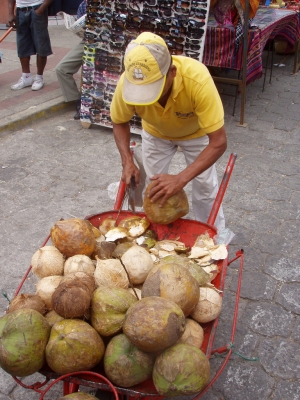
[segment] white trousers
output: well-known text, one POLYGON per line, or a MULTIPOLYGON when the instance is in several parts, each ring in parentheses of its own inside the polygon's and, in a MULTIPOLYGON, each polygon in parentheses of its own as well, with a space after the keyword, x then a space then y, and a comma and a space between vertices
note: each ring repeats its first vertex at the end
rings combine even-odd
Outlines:
MULTIPOLYGON (((189 140, 175 140, 173 141, 160 139, 153 136, 143 130, 142 135, 142 154, 143 164, 146 175, 146 186, 149 184, 150 178, 156 174, 167 174, 171 161, 179 146, 182 150, 187 165, 190 165, 207 146, 209 141, 207 136, 189 140)), ((215 164, 192 180, 192 205, 195 220, 206 223, 208 218, 218 191, 218 179, 215 164)), ((222 204, 214 224, 220 232, 225 228, 225 221, 222 204)))

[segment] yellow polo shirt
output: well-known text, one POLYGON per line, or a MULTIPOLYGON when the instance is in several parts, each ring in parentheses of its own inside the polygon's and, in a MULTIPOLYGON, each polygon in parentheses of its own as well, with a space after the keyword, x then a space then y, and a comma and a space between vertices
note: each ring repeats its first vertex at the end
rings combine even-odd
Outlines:
POLYGON ((219 129, 224 125, 224 112, 222 102, 219 95, 212 78, 206 66, 198 61, 191 58, 180 56, 172 56, 173 60, 173 64, 177 67, 176 77, 174 79, 171 94, 164 108, 157 102, 148 106, 129 105, 124 102, 122 96, 122 91, 124 79, 123 73, 118 83, 111 103, 110 114, 112 121, 116 124, 128 122, 136 112, 142 119, 142 125, 144 130, 156 137, 168 140, 185 140, 203 136, 219 129))

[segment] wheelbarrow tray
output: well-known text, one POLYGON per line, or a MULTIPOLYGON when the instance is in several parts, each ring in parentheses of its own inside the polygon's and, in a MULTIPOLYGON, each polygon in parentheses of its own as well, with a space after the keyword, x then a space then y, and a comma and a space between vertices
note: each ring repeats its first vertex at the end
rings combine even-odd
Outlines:
MULTIPOLYGON (((158 236, 158 240, 178 240, 182 242, 187 246, 192 247, 199 236, 206 233, 212 238, 218 233, 215 226, 188 219, 179 219, 168 225, 163 225, 151 223, 149 228, 155 231, 158 236)), ((135 396, 157 398, 162 399, 163 397, 158 394, 151 379, 129 388, 119 387, 114 385, 118 393, 126 395, 130 397, 135 396)), ((102 221, 109 217, 117 219, 117 224, 124 218, 136 215, 147 218, 145 214, 141 212, 134 214, 129 211, 120 211, 113 210, 86 217, 95 227, 99 227, 102 221)), ((201 349, 209 359, 210 358, 217 325, 219 319, 215 319, 214 321, 201 325, 204 331, 204 340, 201 349)), ((223 292, 228 261, 228 259, 217 261, 219 272, 216 277, 212 282, 218 290, 223 292)), ((52 371, 46 366, 39 372, 51 379, 56 379, 59 375, 52 371)), ((92 377, 92 382, 98 382, 96 387, 105 390, 109 390, 109 387, 97 380, 97 378, 92 377)), ((101 364, 91 370, 98 373, 106 377, 103 367, 101 364)), ((80 383, 80 374, 73 382, 80 383)))

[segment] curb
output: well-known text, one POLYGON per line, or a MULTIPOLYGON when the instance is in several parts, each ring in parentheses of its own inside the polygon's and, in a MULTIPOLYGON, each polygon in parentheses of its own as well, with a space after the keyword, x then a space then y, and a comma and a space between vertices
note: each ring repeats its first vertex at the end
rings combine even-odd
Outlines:
POLYGON ((43 103, 44 104, 33 111, 26 110, 19 112, 16 116, 12 116, 2 119, 0 123, 0 137, 3 136, 4 131, 8 131, 11 132, 24 127, 43 118, 45 119, 53 116, 53 114, 56 114, 65 110, 65 111, 74 110, 74 103, 67 103, 59 99, 55 99, 50 101, 43 103))

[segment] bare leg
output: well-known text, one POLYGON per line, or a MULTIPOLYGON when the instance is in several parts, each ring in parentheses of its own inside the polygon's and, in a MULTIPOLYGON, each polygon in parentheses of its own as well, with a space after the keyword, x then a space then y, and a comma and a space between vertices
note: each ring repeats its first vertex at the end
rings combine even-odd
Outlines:
POLYGON ((44 57, 37 55, 37 74, 39 75, 43 75, 44 70, 47 62, 47 57, 44 57))
POLYGON ((22 69, 22 73, 30 73, 30 57, 23 57, 25 58, 20 58, 21 65, 22 69))

